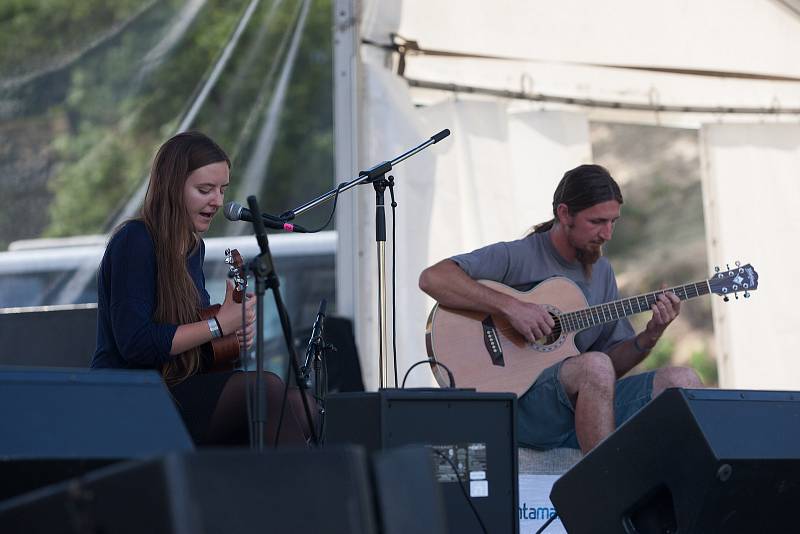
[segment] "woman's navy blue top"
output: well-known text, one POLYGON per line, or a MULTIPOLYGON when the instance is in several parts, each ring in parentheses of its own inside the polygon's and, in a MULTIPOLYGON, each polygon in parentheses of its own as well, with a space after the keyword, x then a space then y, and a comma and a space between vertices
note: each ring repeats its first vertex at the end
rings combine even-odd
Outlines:
MULTIPOLYGON (((98 321, 96 350, 91 363, 91 368, 129 368, 134 369, 149 368, 156 369, 174 357, 169 354, 178 325, 157 323, 153 320, 157 295, 156 275, 157 271, 154 243, 143 221, 136 220, 127 223, 113 236, 108 244, 98 272, 98 321)), ((203 268, 205 247, 201 239, 200 246, 186 259, 186 267, 198 290, 202 307, 208 307, 210 299, 205 287, 203 268)))

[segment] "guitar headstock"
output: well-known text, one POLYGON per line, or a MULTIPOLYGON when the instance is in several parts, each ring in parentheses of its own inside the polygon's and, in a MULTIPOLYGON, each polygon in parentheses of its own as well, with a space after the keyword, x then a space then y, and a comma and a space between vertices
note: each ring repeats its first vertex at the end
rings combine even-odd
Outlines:
POLYGON ((738 299, 738 292, 744 292, 744 298, 750 297, 750 292, 758 288, 758 274, 750 264, 742 265, 737 261, 733 269, 726 266, 727 270, 721 271, 719 267, 715 267, 715 275, 708 280, 711 292, 723 296, 725 301, 729 301, 729 295, 732 294, 738 299))
POLYGON ((229 277, 234 281, 234 292, 233 297, 235 302, 241 302, 247 283, 247 279, 246 272, 244 268, 244 260, 237 249, 225 249, 225 263, 229 265, 229 277))

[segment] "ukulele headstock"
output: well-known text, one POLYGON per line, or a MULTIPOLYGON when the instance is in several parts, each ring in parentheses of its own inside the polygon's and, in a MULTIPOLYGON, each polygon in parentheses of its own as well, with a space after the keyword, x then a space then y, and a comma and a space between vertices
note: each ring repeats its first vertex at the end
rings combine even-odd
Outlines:
POLYGON ((239 303, 247 285, 247 280, 246 271, 244 268, 244 260, 237 249, 225 249, 225 262, 229 267, 229 277, 234 281, 234 299, 239 303))
POLYGON ((708 281, 711 292, 724 297, 726 303, 729 299, 729 295, 732 294, 738 299, 738 293, 743 292, 743 296, 747 299, 750 295, 750 291, 756 290, 758 286, 758 274, 750 263, 742 266, 737 260, 733 269, 726 265, 727 270, 721 271, 719 267, 715 267, 715 275, 711 277, 708 281))

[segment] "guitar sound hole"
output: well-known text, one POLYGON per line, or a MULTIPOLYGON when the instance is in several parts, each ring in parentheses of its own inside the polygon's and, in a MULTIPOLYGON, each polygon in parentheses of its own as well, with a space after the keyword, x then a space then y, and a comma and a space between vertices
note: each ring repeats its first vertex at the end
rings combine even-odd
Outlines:
POLYGON ((549 335, 536 339, 536 344, 540 346, 546 346, 551 345, 557 342, 560 338, 562 333, 561 322, 559 317, 551 312, 550 314, 554 321, 555 325, 551 331, 549 335))

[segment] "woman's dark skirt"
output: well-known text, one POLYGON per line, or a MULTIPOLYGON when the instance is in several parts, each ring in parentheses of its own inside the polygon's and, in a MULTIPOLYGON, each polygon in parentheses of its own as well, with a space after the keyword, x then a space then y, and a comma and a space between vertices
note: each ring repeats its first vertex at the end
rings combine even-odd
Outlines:
POLYGON ((233 374, 241 371, 228 371, 224 372, 204 373, 193 375, 170 389, 179 411, 190 434, 196 445, 204 445, 207 440, 209 426, 220 397, 227 382, 233 374))

